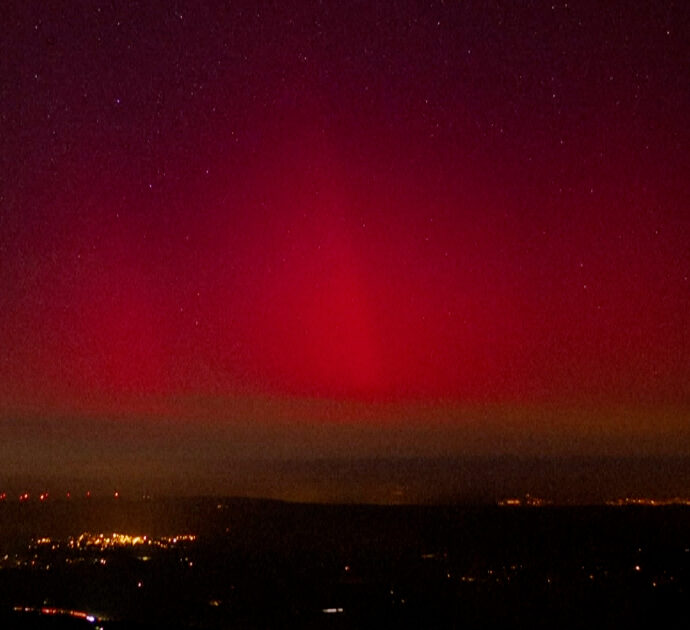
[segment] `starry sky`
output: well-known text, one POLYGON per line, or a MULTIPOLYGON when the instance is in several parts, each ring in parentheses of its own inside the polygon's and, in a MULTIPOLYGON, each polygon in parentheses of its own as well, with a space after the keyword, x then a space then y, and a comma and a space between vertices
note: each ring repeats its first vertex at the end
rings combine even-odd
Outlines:
POLYGON ((185 460, 191 470, 227 456, 282 457, 563 453, 690 454, 690 14, 685 2, 656 1, 280 2, 42 2, 3 2, 0 36, 0 429, 5 466, 100 470, 185 460))

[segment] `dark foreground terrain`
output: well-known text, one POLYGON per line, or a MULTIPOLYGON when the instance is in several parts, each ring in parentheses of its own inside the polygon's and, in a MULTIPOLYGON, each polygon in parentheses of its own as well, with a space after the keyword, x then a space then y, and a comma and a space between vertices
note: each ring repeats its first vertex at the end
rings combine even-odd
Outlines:
POLYGON ((0 628, 430 628, 688 627, 690 616, 690 508, 682 506, 646 507, 537 507, 455 506, 391 507, 293 504, 268 501, 221 499, 130 501, 104 500, 0 503, 0 628))

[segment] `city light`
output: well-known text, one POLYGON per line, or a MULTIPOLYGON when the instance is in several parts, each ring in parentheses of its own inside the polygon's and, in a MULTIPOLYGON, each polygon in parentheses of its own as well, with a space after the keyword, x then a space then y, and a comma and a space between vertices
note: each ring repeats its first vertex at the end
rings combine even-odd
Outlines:
POLYGON ((85 532, 78 536, 69 538, 67 544, 69 548, 76 549, 97 548, 103 550, 115 548, 143 546, 155 547, 166 549, 182 543, 190 543, 195 541, 197 537, 191 534, 182 534, 173 536, 153 537, 146 535, 137 535, 118 533, 116 532, 109 534, 100 533, 96 534, 85 532))
POLYGON ((38 614, 48 616, 70 617, 78 619, 82 619, 92 624, 105 619, 104 617, 98 617, 93 614, 77 610, 68 609, 44 606, 39 608, 35 608, 30 606, 14 606, 13 608, 14 612, 38 614))

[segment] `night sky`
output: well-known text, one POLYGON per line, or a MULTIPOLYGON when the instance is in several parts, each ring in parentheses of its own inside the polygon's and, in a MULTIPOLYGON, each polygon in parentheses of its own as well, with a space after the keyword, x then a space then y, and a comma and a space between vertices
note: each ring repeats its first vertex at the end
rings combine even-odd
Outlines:
POLYGON ((690 10, 684 1, 540 2, 154 2, 44 2, 6 1, 0 10, 0 426, 3 473, 121 474, 124 469, 163 475, 170 464, 198 471, 226 458, 502 454, 690 454, 690 10))

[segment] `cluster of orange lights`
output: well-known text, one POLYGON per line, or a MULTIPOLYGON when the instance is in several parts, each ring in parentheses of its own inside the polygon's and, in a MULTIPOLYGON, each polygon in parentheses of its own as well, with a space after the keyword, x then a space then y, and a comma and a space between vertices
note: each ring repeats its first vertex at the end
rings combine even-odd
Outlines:
POLYGON ((25 606, 14 606, 14 612, 38 613, 42 615, 61 616, 67 616, 85 620, 91 623, 99 622, 99 618, 94 615, 81 611, 49 607, 45 607, 37 608, 25 606))
MULTIPOLYGON (((134 535, 118 533, 106 534, 101 533, 97 534, 93 534, 86 532, 75 538, 70 538, 67 545, 71 548, 80 548, 95 547, 101 549, 115 548, 120 547, 149 546, 165 548, 182 543, 194 542, 197 536, 190 534, 183 534, 172 536, 166 536, 153 538, 146 535, 134 535)), ((39 539, 36 544, 48 544, 52 542, 50 539, 39 539)))
MULTIPOLYGON (((671 498, 625 497, 606 501, 604 505, 613 506, 690 506, 690 498, 675 497, 671 498)), ((496 503, 500 506, 522 506, 539 507, 553 504, 553 502, 527 494, 525 497, 514 497, 502 499, 496 503)))
POLYGON ((661 506, 682 505, 686 506, 690 505, 690 499, 678 497, 664 499, 636 497, 625 497, 611 501, 607 501, 607 505, 618 506, 630 506, 634 505, 645 506, 661 506))
POLYGON ((524 498, 508 498, 498 501, 498 506, 523 506, 538 507, 548 505, 552 503, 544 499, 527 494, 524 498))
MULTIPOLYGON (((38 498, 39 502, 46 502, 48 499, 54 497, 47 491, 33 495, 33 496, 38 498)), ((19 502, 27 502, 31 500, 32 494, 28 492, 23 492, 18 495, 16 495, 19 502)), ((8 501, 8 496, 7 492, 0 492, 0 501, 8 501)), ((68 500, 73 497, 72 492, 68 491, 63 495, 59 495, 63 498, 68 500)), ((119 491, 114 491, 112 498, 119 499, 120 495, 119 491)), ((91 491, 86 491, 83 496, 88 499, 91 498, 91 491)))

